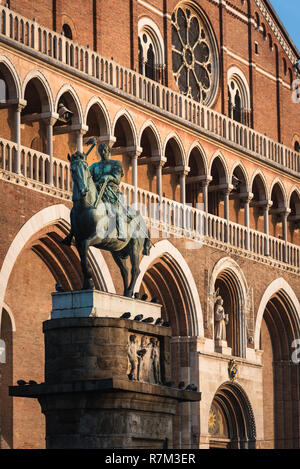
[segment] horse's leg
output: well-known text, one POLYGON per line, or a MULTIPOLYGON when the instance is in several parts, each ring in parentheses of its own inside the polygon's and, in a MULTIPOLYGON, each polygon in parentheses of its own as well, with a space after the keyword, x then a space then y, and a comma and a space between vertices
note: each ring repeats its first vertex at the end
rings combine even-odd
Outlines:
POLYGON ((126 296, 126 294, 128 286, 128 274, 129 270, 126 264, 126 259, 122 258, 118 255, 118 252, 112 252, 113 259, 114 259, 120 270, 122 276, 124 287, 124 296, 126 296))
POLYGON ((84 278, 84 280, 82 290, 86 290, 93 289, 94 287, 94 283, 92 279, 92 270, 88 264, 87 260, 88 250, 89 245, 91 244, 90 242, 91 238, 81 241, 79 251, 80 256, 81 260, 81 266, 84 278))
POLYGON ((130 258, 132 267, 131 270, 131 279, 130 284, 125 295, 126 296, 131 298, 133 296, 133 292, 136 281, 140 272, 139 265, 139 256, 141 248, 141 240, 139 239, 132 238, 130 242, 130 258))

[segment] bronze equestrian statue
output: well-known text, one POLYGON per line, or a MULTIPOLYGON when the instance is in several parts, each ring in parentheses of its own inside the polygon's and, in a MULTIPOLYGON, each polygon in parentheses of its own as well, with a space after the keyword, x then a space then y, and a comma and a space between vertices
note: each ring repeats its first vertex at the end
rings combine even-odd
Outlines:
MULTIPOLYGON (((102 161, 95 163, 89 168, 86 159, 87 154, 78 151, 68 158, 71 164, 71 170, 73 182, 73 207, 71 211, 71 230, 68 236, 62 242, 70 247, 73 237, 81 260, 81 264, 84 280, 82 290, 93 289, 92 271, 87 262, 87 253, 90 246, 110 251, 121 272, 124 285, 124 296, 132 297, 135 284, 139 273, 140 250, 145 255, 149 255, 150 245, 150 238, 149 231, 141 215, 135 210, 125 205, 122 194, 119 190, 119 186, 123 172, 122 163, 110 159, 110 147, 105 144, 101 144, 98 149, 102 161), (130 284, 128 278, 128 268, 125 261, 129 256, 132 267, 130 284)), ((91 139, 86 143, 95 146, 95 139, 91 139)))

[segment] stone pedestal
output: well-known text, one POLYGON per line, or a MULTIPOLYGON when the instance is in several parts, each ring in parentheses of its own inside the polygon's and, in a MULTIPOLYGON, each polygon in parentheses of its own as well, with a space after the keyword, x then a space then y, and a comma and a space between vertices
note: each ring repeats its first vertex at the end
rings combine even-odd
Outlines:
POLYGON ((166 386, 171 379, 170 352, 171 328, 120 318, 124 312, 131 311, 153 317, 159 315, 161 306, 127 298, 125 311, 121 297, 100 292, 73 292, 53 294, 53 304, 52 319, 42 324, 45 337, 45 383, 10 387, 10 395, 32 398, 37 398, 46 417, 46 436, 47 448, 85 449, 102 448, 172 448, 173 440, 172 434, 173 418, 176 412, 178 402, 199 401, 201 396, 198 392, 184 391, 166 386), (104 305, 111 301, 114 317, 100 317, 102 309, 104 315, 109 315, 108 311, 101 307, 101 297, 104 305), (68 306, 65 313, 62 307, 63 303, 68 306))
POLYGON ((221 354, 230 356, 232 355, 232 351, 231 347, 228 347, 227 341, 221 340, 215 340, 215 350, 217 353, 221 353, 221 354))

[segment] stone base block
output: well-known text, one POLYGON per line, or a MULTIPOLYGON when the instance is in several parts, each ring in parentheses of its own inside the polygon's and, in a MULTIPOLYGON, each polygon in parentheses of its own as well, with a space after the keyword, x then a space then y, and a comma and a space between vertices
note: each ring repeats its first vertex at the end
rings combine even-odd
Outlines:
POLYGON ((47 449, 146 449, 173 448, 172 420, 176 412, 177 402, 196 401, 200 400, 200 393, 169 388, 168 387, 115 379, 102 380, 80 381, 72 383, 49 385, 45 383, 39 385, 21 386, 10 388, 10 395, 34 398, 38 398, 42 410, 46 418, 46 433, 47 449))
POLYGON ((228 347, 227 342, 227 341, 220 340, 216 340, 215 343, 215 351, 218 353, 222 353, 220 354, 231 356, 232 354, 232 348, 228 347))
POLYGON ((52 306, 51 319, 89 317, 104 317, 119 318, 123 313, 127 312, 131 313, 131 320, 138 314, 143 314, 144 318, 151 317, 155 320, 161 317, 161 305, 145 301, 133 299, 110 293, 93 290, 88 290, 84 291, 76 291, 56 293, 52 293, 52 306))

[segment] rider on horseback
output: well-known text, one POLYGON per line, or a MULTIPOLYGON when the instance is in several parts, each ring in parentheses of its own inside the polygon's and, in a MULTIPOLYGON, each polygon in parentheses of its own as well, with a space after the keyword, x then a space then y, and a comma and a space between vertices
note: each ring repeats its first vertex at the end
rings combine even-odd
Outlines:
POLYGON ((101 161, 94 163, 89 169, 99 194, 102 184, 106 183, 107 184, 103 194, 102 199, 105 204, 108 216, 113 219, 116 219, 116 226, 118 234, 118 239, 122 240, 126 240, 127 235, 126 230, 126 223, 124 210, 125 206, 122 193, 120 192, 119 187, 123 173, 122 165, 120 161, 110 159, 110 153, 111 151, 109 145, 103 143, 98 146, 98 151, 101 158, 101 161))
MULTIPOLYGON (((98 150, 101 160, 91 165, 89 170, 95 185, 98 193, 98 200, 101 199, 105 205, 106 211, 111 223, 115 221, 116 225, 118 240, 125 241, 128 235, 128 222, 135 220, 141 222, 141 234, 145 236, 145 243, 143 253, 145 255, 149 255, 150 245, 151 243, 148 229, 138 212, 125 204, 122 193, 120 192, 119 187, 123 174, 123 170, 121 162, 110 159, 111 150, 108 144, 103 143, 99 145, 98 150)), ((61 243, 70 246, 74 235, 73 228, 74 220, 74 215, 72 210, 71 215, 71 231, 61 243)), ((86 145, 92 145, 89 151, 83 155, 85 159, 96 143, 96 138, 91 138, 86 145)))

